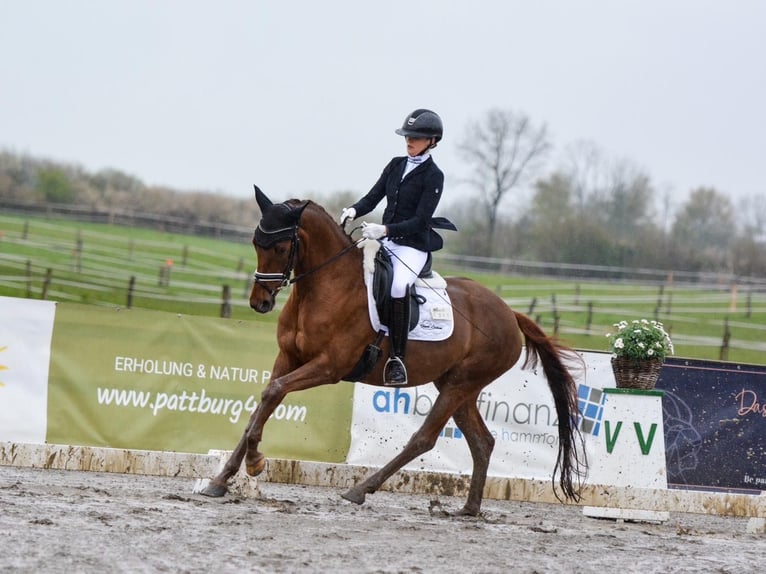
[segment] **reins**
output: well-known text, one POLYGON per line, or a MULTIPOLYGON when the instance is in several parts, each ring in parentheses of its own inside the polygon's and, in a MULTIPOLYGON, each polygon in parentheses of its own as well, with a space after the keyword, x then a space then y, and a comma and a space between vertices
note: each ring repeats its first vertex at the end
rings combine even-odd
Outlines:
MULTIPOLYGON (((339 259, 352 249, 358 246, 365 238, 354 240, 348 245, 325 261, 313 268, 298 275, 293 275, 300 242, 298 232, 300 226, 299 224, 292 227, 290 252, 285 270, 281 273, 261 273, 256 270, 253 275, 254 282, 266 290, 272 297, 276 297, 280 290, 297 282, 327 266, 339 259), (270 289, 264 282, 280 281, 280 284, 274 289, 270 289)), ((453 310, 475 329, 489 340, 493 339, 486 333, 460 309, 454 305, 451 301, 444 298, 439 291, 430 285, 427 280, 421 278, 422 283, 446 304, 450 305, 453 310)), ((400 261, 413 275, 418 276, 419 272, 412 269, 400 258, 393 253, 387 250, 390 256, 400 261)), ((277 236, 291 229, 289 227, 269 232, 261 230, 262 234, 277 236)), ((358 226, 349 233, 349 237, 359 228, 358 226)), ((377 239, 383 249, 382 241, 377 239)))
POLYGON ((354 241, 330 258, 316 267, 299 275, 293 277, 288 284, 292 284, 298 281, 330 264, 344 255, 349 251, 357 246, 363 239, 362 237, 358 240, 354 241))
MULTIPOLYGON (((294 271, 297 254, 299 249, 300 241, 298 234, 299 225, 292 227, 291 246, 290 252, 285 270, 281 273, 261 273, 256 270, 253 274, 253 278, 254 282, 262 287, 274 298, 281 289, 293 284, 332 263, 337 260, 359 244, 363 239, 356 240, 328 259, 316 267, 298 275, 293 275, 294 271), (280 283, 274 290, 263 284, 270 281, 279 281, 280 283)), ((274 232, 263 232, 266 233, 282 233, 286 229, 282 229, 274 232)))

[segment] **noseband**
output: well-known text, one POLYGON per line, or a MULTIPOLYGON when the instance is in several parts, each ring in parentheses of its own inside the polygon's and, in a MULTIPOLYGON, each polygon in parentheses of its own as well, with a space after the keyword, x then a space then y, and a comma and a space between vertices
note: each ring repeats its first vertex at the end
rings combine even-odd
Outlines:
POLYGON ((299 226, 288 227, 271 231, 266 231, 259 225, 255 232, 256 243, 265 248, 269 248, 274 244, 284 240, 288 235, 291 241, 289 257, 285 268, 282 273, 261 273, 256 270, 253 275, 253 281, 267 291, 272 298, 276 296, 280 290, 295 282, 298 278, 291 278, 295 265, 295 261, 299 246, 300 241, 298 233, 299 226), (265 282, 279 282, 279 285, 273 289, 266 285, 265 282))

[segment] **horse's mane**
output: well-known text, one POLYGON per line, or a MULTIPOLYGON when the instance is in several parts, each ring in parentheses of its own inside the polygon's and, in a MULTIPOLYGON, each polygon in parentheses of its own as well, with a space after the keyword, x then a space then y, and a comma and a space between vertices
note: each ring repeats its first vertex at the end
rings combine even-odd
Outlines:
POLYGON ((345 244, 350 244, 353 240, 345 231, 341 226, 337 224, 334 217, 327 212, 323 206, 311 200, 290 199, 284 203, 296 208, 307 204, 302 216, 302 220, 307 217, 314 217, 318 218, 320 224, 326 227, 339 238, 343 240, 345 244))

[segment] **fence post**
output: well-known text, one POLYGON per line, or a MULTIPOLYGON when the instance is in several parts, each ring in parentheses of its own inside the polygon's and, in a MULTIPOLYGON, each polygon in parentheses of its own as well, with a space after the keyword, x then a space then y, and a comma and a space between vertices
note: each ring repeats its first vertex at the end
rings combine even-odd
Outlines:
POLYGON ((43 300, 47 299, 48 292, 52 278, 52 268, 47 268, 46 275, 43 284, 41 296, 43 300))
POLYGON ((594 305, 593 301, 588 301, 588 308, 586 322, 586 333, 591 334, 592 321, 593 315, 593 309, 594 305))
POLYGON ((222 301, 220 314, 221 318, 231 318, 231 290, 229 285, 223 285, 222 294, 222 301))
POLYGON ((172 268, 174 263, 172 259, 168 258, 166 261, 165 265, 166 269, 165 276, 165 287, 169 287, 170 283, 171 275, 172 268))
POLYGON ((127 297, 127 308, 132 308, 133 298, 134 291, 136 278, 135 276, 131 276, 129 282, 127 297))
POLYGON ((29 221, 27 220, 26 219, 23 226, 22 237, 23 241, 28 239, 29 227, 29 221))
POLYGON ((751 318, 752 314, 752 289, 749 289, 747 293, 746 302, 746 312, 745 317, 747 318, 751 318))
POLYGON ((659 288, 657 304, 654 314, 655 320, 659 320, 659 315, 661 311, 663 302, 664 290, 664 285, 660 284, 659 288))
POLYGON ((182 267, 186 268, 188 256, 188 245, 184 245, 183 249, 182 260, 182 267))
POLYGON ((537 302, 537 297, 533 297, 530 304, 527 314, 531 316, 536 306, 537 302))
POLYGON ((26 293, 26 297, 31 299, 32 285, 32 262, 28 259, 26 262, 26 288, 27 286, 26 293))
POLYGON ((82 258, 83 242, 81 232, 81 230, 78 230, 77 235, 75 246, 73 253, 73 268, 77 273, 81 272, 82 266, 82 258))
POLYGON ((171 271, 173 264, 173 259, 167 259, 164 265, 161 265, 159 269, 159 276, 158 285, 161 287, 169 287, 170 281, 171 271))
POLYGON ((728 356, 731 334, 729 326, 729 319, 727 315, 724 321, 724 331, 722 343, 720 350, 720 360, 724 361, 728 360, 728 356))

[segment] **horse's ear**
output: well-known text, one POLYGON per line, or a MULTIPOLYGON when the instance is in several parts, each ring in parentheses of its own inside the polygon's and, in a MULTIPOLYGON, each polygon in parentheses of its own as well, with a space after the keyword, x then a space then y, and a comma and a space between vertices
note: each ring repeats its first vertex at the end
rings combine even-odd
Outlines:
POLYGON ((301 205, 299 205, 291 210, 289 214, 290 219, 297 225, 301 218, 303 212, 310 203, 310 201, 306 201, 301 205))
POLYGON ((254 184, 255 196, 258 204, 262 213, 266 213, 265 212, 267 208, 273 205, 272 201, 264 194, 258 186, 254 184))

